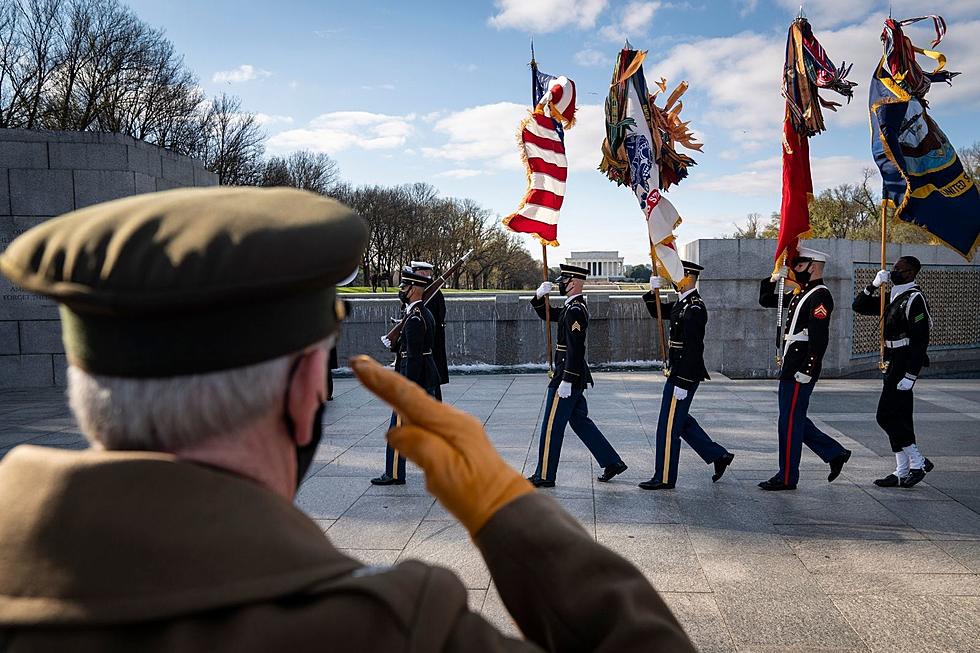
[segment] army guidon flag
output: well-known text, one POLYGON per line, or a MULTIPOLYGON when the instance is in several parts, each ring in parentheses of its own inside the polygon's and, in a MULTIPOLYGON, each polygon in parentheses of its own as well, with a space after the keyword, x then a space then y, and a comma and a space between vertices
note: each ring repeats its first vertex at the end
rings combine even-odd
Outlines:
POLYGON ((538 72, 535 81, 535 108, 519 127, 518 140, 528 180, 528 188, 516 212, 502 219, 505 227, 516 232, 533 234, 543 245, 558 246, 557 229, 560 210, 564 199, 568 168, 564 142, 564 128, 573 127, 576 107, 575 83, 565 77, 554 77, 538 72))
MULTIPOLYGON (((630 186, 646 219, 650 243, 656 254, 662 272, 672 283, 684 277, 683 267, 675 245, 674 228, 680 224, 681 218, 674 206, 660 193, 687 176, 687 168, 696 163, 690 158, 675 151, 675 143, 700 152, 701 144, 696 142, 686 123, 680 121, 679 115, 682 105, 678 100, 688 88, 684 82, 672 92, 662 109, 655 104, 656 94, 650 96, 642 67, 647 52, 629 49, 628 44, 617 57, 610 92, 605 104, 607 136, 602 146, 603 159, 599 168, 613 183, 630 186)), ((658 84, 660 91, 666 91, 666 82, 662 80, 658 84)))
POLYGON ((881 36, 884 52, 872 78, 869 103, 872 132, 872 151, 883 180, 883 199, 895 208, 895 217, 926 231, 933 237, 970 260, 980 244, 980 194, 975 181, 964 168, 948 138, 928 114, 925 97, 933 82, 950 82, 957 73, 945 71, 946 57, 937 51, 916 48, 901 27, 931 18, 937 33, 932 48, 940 43, 946 31, 946 22, 939 16, 924 16, 905 20, 887 19, 881 36), (935 60, 937 65, 932 72, 924 72, 914 58, 917 53, 935 60))

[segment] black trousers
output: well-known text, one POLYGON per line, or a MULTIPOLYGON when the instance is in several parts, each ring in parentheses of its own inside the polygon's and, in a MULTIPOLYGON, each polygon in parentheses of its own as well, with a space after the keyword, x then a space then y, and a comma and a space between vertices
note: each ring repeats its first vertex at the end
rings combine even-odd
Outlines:
POLYGON ((884 377, 882 390, 877 408, 876 420, 879 425, 887 434, 893 452, 899 452, 905 447, 916 443, 913 421, 913 390, 901 391, 897 389, 897 383, 904 377, 904 373, 899 366, 893 366, 884 377))

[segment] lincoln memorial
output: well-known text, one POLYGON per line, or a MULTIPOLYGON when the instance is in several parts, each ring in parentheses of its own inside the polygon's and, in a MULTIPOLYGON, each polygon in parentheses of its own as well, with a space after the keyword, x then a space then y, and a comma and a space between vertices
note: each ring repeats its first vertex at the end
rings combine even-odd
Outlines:
POLYGON ((573 251, 564 262, 569 265, 574 265, 589 270, 588 280, 605 281, 612 277, 624 276, 624 270, 623 257, 619 256, 618 251, 587 251, 577 252, 573 251))

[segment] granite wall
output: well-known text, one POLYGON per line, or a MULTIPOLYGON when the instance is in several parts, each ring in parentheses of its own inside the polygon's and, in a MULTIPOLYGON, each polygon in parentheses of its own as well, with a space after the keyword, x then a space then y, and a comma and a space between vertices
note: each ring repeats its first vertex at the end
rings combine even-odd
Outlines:
MULTIPOLYGON (((217 185, 217 178, 197 161, 122 135, 86 132, 42 132, 23 130, 0 129, 0 251, 22 232, 55 216, 96 203, 136 194, 189 186, 217 185)), ((0 277, 0 388, 49 386, 63 383, 65 366, 57 308, 53 303, 22 291, 0 277)))

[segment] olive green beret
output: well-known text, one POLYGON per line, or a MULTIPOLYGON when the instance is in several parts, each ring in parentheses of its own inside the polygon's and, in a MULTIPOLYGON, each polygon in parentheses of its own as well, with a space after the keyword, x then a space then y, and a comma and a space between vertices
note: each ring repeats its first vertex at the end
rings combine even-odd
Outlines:
POLYGON ((338 325, 334 285, 358 266, 368 239, 367 224, 344 204, 309 192, 287 188, 220 187, 184 189, 134 196, 84 208, 43 223, 16 238, 0 257, 0 271, 18 286, 60 302, 65 350, 70 363, 95 374, 129 377, 163 377, 210 372, 254 364, 300 350, 330 335, 338 325))

